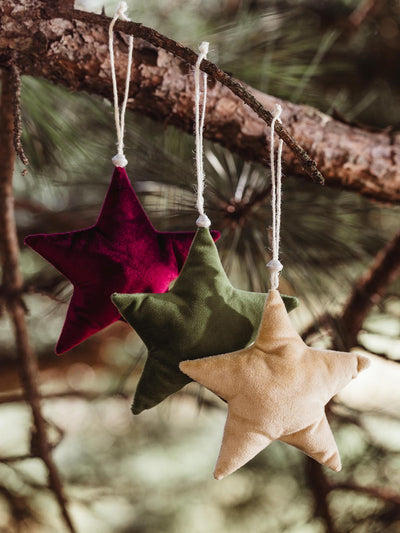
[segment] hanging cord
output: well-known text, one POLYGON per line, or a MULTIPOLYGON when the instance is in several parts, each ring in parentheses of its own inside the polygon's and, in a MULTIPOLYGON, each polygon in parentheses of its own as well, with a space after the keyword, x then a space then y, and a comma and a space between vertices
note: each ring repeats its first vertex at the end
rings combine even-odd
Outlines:
POLYGON ((267 265, 270 271, 270 285, 271 289, 278 289, 279 285, 279 272, 284 268, 279 259, 280 234, 281 216, 281 192, 282 170, 282 153, 283 143, 282 139, 279 140, 277 158, 277 162, 276 175, 275 171, 274 142, 275 124, 277 120, 281 123, 280 115, 281 117, 282 108, 278 103, 272 113, 273 117, 271 124, 270 155, 271 179, 272 191, 271 189, 272 219, 272 259, 267 265))
POLYGON ((205 177, 203 161, 203 141, 204 121, 206 108, 207 90, 207 74, 203 72, 203 99, 200 114, 200 103, 201 99, 200 90, 200 67, 201 63, 207 56, 209 46, 209 42, 202 42, 199 48, 200 53, 196 62, 194 75, 195 81, 195 135, 196 157, 197 187, 197 197, 196 206, 200 215, 196 221, 197 227, 209 227, 211 222, 204 210, 204 197, 205 177))
POLYGON ((125 116, 129 93, 129 89, 131 74, 133 47, 133 36, 129 35, 129 46, 127 72, 126 74, 124 99, 122 104, 121 111, 119 111, 118 92, 115 68, 114 53, 114 27, 115 23, 119 18, 125 21, 129 21, 130 20, 125 14, 128 8, 126 2, 120 2, 118 5, 109 27, 109 47, 111 71, 113 89, 115 122, 118 144, 117 142, 118 152, 112 159, 112 161, 116 167, 125 167, 128 163, 128 162, 124 154, 124 146, 125 116))

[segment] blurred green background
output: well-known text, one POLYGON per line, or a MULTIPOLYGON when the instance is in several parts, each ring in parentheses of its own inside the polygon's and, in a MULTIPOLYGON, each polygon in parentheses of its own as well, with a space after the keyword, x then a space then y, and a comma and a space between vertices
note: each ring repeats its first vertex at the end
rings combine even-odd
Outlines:
MULTIPOLYGON (((55 460, 61 470, 78 530, 83 533, 240 533, 399 532, 400 528, 400 505, 353 490, 334 490, 327 496, 333 525, 326 524, 318 504, 318 481, 310 464, 298 450, 276 442, 239 471, 219 483, 212 478, 226 414, 225 406, 194 383, 152 411, 133 417, 129 408, 145 353, 140 340, 126 324, 116 323, 58 359, 53 354, 72 288, 62 276, 33 252, 23 247, 21 259, 26 283, 38 289, 26 297, 31 337, 40 361, 45 417, 50 421, 55 460)), ((348 23, 360 0, 160 0, 128 1, 131 17, 195 49, 203 39, 211 42, 210 59, 259 90, 373 127, 400 129, 400 2, 379 0, 357 28, 348 23)), ((116 149, 111 103, 85 94, 74 94, 39 79, 23 79, 23 143, 31 164, 25 176, 17 166, 15 180, 18 231, 21 242, 28 233, 66 231, 90 225, 95 221, 113 170, 110 159, 116 149)), ((302 178, 285 176, 282 233, 283 273, 282 290, 299 296, 302 306, 291 315, 300 332, 324 312, 339 313, 358 277, 368 268, 376 252, 398 231, 400 208, 372 203, 355 194, 317 186, 302 178)), ((390 285, 382 302, 369 316, 358 339, 362 349, 385 357, 373 357, 373 367, 344 391, 334 404, 332 423, 343 461, 343 471, 328 478, 400 492, 400 367, 395 361, 400 358, 400 282, 390 285)), ((10 325, 4 316, 0 321, 0 532, 64 532, 51 492, 43 488, 47 476, 39 459, 2 462, 1 458, 30 453, 30 411, 22 402, 1 402, 19 386, 10 325)), ((193 229, 196 218, 194 192, 193 137, 131 113, 127 118, 126 144, 129 176, 152 221, 158 229, 193 229)), ((267 291, 266 262, 271 214, 268 201, 249 212, 245 227, 236 226, 220 206, 235 196, 241 176, 249 196, 263 189, 270 178, 267 169, 245 162, 220 147, 206 142, 206 206, 215 228, 223 231, 218 246, 227 272, 236 287, 267 291)), ((103 3, 89 0, 76 6, 99 12, 103 3)), ((328 347, 331 338, 325 331, 311 341, 328 347)), ((112 14, 117 2, 105 3, 106 14, 112 14)))

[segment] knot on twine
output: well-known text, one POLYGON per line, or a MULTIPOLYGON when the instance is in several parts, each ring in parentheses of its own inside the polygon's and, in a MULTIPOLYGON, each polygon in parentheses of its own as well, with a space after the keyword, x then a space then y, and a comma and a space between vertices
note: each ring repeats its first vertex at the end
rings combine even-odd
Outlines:
POLYGON ((269 261, 266 266, 271 272, 271 273, 275 271, 278 272, 282 271, 283 270, 283 266, 281 262, 278 260, 274 260, 274 259, 270 261, 269 261))
POLYGON ((117 167, 125 167, 128 162, 123 152, 124 144, 123 140, 125 131, 125 116, 128 99, 132 65, 133 45, 133 36, 129 35, 129 44, 128 59, 125 84, 125 93, 120 113, 119 107, 117 81, 115 69, 114 52, 114 26, 118 19, 126 21, 130 20, 125 14, 128 9, 128 5, 125 1, 121 1, 118 5, 109 27, 109 46, 111 73, 113 91, 114 109, 114 115, 118 144, 118 153, 112 159, 113 164, 117 167))
POLYGON ((206 56, 208 54, 209 48, 209 42, 203 41, 199 46, 199 50, 202 55, 206 56))
POLYGON ((272 113, 273 118, 274 118, 280 122, 281 122, 281 118, 282 108, 280 104, 276 104, 272 113))
POLYGON ((128 19, 125 14, 128 9, 127 3, 125 1, 121 1, 118 5, 116 11, 115 10, 115 15, 118 15, 121 19, 128 20, 128 19))
POLYGON ((117 167, 123 167, 123 168, 127 166, 128 162, 124 154, 117 153, 112 159, 113 164, 117 167))
POLYGON ((196 225, 199 227, 203 227, 207 228, 210 227, 211 223, 211 222, 207 215, 206 214, 202 214, 197 218, 196 223, 196 225))
POLYGON ((279 272, 283 270, 283 266, 279 260, 272 260, 266 265, 270 272, 270 279, 271 289, 276 290, 274 289, 278 289, 279 285, 279 272))

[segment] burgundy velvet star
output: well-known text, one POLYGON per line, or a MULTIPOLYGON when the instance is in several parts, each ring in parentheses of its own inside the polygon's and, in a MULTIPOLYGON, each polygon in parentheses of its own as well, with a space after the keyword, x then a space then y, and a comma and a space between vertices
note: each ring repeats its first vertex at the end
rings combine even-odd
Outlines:
MULTIPOLYGON (((31 235, 25 238, 25 243, 51 263, 70 280, 74 288, 63 328, 55 350, 57 354, 63 353, 120 318, 118 311, 110 300, 110 295, 115 292, 122 293, 162 293, 167 291, 170 283, 177 277, 187 255, 195 232, 159 232, 154 228, 143 209, 132 187, 124 168, 116 167, 98 219, 95 225, 85 229, 64 233, 31 235)), ((219 232, 213 232, 214 241, 219 238, 219 232)))

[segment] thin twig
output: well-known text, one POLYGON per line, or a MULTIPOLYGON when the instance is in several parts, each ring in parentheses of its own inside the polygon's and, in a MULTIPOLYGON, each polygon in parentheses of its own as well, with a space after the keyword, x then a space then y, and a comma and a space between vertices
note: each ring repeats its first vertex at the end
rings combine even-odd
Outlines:
POLYGON ((386 487, 368 486, 359 485, 348 481, 342 481, 344 482, 331 483, 329 491, 338 490, 344 490, 357 492, 361 493, 392 503, 396 505, 400 505, 400 495, 391 489, 386 487))
MULTIPOLYGON (((116 397, 122 399, 128 399, 133 395, 123 391, 112 389, 100 392, 79 390, 68 390, 43 394, 38 398, 43 401, 51 399, 76 398, 88 401, 100 401, 112 397, 116 397)), ((0 405, 5 404, 20 403, 25 401, 25 397, 20 391, 7 394, 0 394, 0 405)), ((178 397, 191 399, 196 398, 196 394, 190 390, 183 389, 177 392, 175 396, 178 397)), ((213 409, 219 408, 219 403, 211 399, 203 399, 202 403, 205 407, 213 409)))
POLYGON ((244 225, 246 222, 246 218, 253 209, 260 205, 262 205, 271 193, 271 185, 268 185, 267 187, 253 194, 249 201, 246 202, 242 200, 238 201, 233 199, 229 202, 223 204, 222 208, 224 212, 224 221, 225 225, 233 224, 244 225))
POLYGON ((346 349, 351 349, 357 342, 357 337, 364 321, 371 309, 380 302, 386 289, 400 274, 400 230, 376 256, 371 266, 359 280, 356 284, 351 296, 346 304, 339 323, 338 332, 340 337, 336 340, 346 349))
MULTIPOLYGON (((153 29, 136 22, 118 20, 115 25, 115 30, 142 39, 155 46, 164 49, 193 67, 196 63, 198 56, 195 52, 170 38, 165 36, 153 29)), ((242 83, 237 80, 208 60, 203 60, 200 68, 212 78, 228 88, 255 112, 266 124, 271 125, 272 115, 245 87, 242 83)), ((54 10, 48 5, 40 15, 45 19, 58 18, 62 17, 68 20, 76 20, 108 29, 111 19, 103 15, 57 6, 54 10)), ((310 176, 312 180, 320 184, 324 184, 324 178, 318 169, 316 163, 294 138, 281 124, 277 124, 275 129, 278 135, 294 153, 300 161, 306 173, 310 176)))
POLYGON ((25 166, 29 166, 29 161, 24 151, 21 140, 22 131, 21 108, 21 79, 19 70, 15 63, 11 59, 9 73, 11 82, 13 87, 13 105, 14 127, 14 134, 13 138, 14 146, 16 152, 21 161, 25 166))
POLYGON ((9 288, 9 294, 6 301, 6 307, 10 316, 14 329, 21 381, 23 386, 25 397, 31 408, 37 440, 37 452, 47 468, 49 480, 49 485, 57 500, 65 523, 68 529, 72 533, 76 531, 73 525, 67 509, 67 502, 57 469, 51 454, 51 448, 48 440, 45 420, 42 414, 37 380, 38 370, 36 357, 30 344, 25 316, 25 310, 19 295, 23 287, 23 279, 19 264, 19 249, 15 219, 13 191, 13 184, 12 180, 15 160, 15 153, 13 143, 14 129, 13 102, 14 80, 10 69, 3 69, 2 76, 2 86, 0 111, 0 251, 2 264, 3 286, 9 288))
POLYGON ((361 0, 357 7, 354 10, 349 17, 349 23, 354 31, 358 29, 364 21, 377 7, 380 1, 381 0, 361 0))
POLYGON ((327 328, 331 329, 333 324, 334 318, 330 313, 325 313, 320 316, 305 329, 301 333, 302 338, 305 342, 312 336, 316 334, 320 333, 321 329, 327 329, 327 328))
MULTIPOLYGON (((99 401, 105 398, 112 396, 114 394, 111 394, 78 390, 67 390, 58 392, 44 394, 40 395, 40 400, 58 399, 69 398, 74 397, 90 401, 94 400, 99 401)), ((24 395, 19 392, 13 393, 0 395, 0 405, 5 404, 15 403, 19 403, 24 401, 24 395)), ((117 396, 122 398, 124 397, 128 398, 128 395, 125 395, 121 392, 116 394, 117 396)))
MULTIPOLYGON (((368 270, 358 280, 339 318, 335 317, 326 312, 302 332, 302 338, 305 340, 323 328, 329 328, 334 331, 334 349, 349 350, 357 344, 357 337, 363 325, 364 321, 373 307, 381 301, 387 288, 400 274, 400 230, 377 254, 368 270)), ((384 358, 388 358, 385 354, 375 353, 384 358)))
POLYGON ((0 456, 0 463, 10 464, 12 463, 24 461, 35 457, 31 454, 21 454, 23 455, 7 456, 3 456, 5 457, 0 456))
MULTIPOLYGON (((21 531, 20 524, 28 519, 33 520, 38 524, 40 524, 39 518, 30 506, 29 498, 25 495, 18 494, 6 487, 0 484, 0 494, 7 502, 9 506, 11 513, 11 519, 13 524, 15 524, 15 531, 21 531)), ((0 532, 4 532, 7 530, 0 529, 0 532)))

